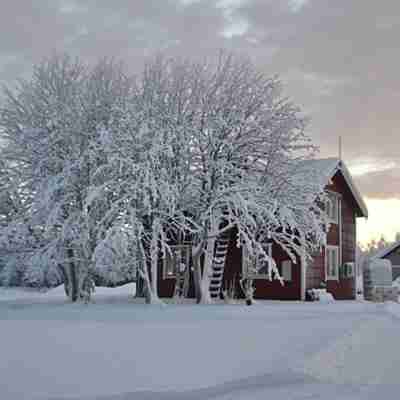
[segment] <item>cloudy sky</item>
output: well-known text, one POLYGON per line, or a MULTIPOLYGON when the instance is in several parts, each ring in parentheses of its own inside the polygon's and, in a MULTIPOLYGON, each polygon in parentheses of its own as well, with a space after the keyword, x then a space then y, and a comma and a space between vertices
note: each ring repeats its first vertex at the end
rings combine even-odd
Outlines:
POLYGON ((315 141, 320 147, 322 157, 338 155, 338 135, 343 137, 343 158, 349 166, 370 209, 369 221, 360 223, 359 240, 364 241, 383 234, 390 240, 400 228, 400 0, 119 0, 2 0, 0 14, 0 83, 10 84, 16 77, 29 74, 32 64, 53 53, 66 51, 90 60, 106 55, 121 58, 133 69, 139 69, 144 59, 158 50, 186 56, 210 54, 223 47, 247 55, 263 70, 269 74, 279 73, 285 84, 286 94, 297 102, 312 118, 310 130, 315 141))

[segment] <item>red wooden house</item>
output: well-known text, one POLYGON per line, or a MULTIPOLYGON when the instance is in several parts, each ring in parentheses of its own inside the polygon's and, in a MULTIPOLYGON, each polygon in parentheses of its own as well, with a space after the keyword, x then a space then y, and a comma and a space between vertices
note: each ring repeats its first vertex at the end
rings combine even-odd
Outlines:
MULTIPOLYGON (((367 208, 346 166, 341 160, 334 158, 307 161, 307 169, 312 171, 314 176, 318 176, 321 180, 321 185, 327 193, 330 200, 327 204, 327 213, 331 223, 327 238, 327 244, 319 253, 314 255, 312 261, 306 262, 304 258, 298 257, 296 263, 292 262, 287 254, 275 243, 269 243, 267 250, 276 262, 284 281, 283 287, 278 280, 269 281, 264 267, 259 268, 256 274, 248 275, 246 263, 249 258, 244 256, 241 248, 237 248, 233 231, 230 240, 226 243, 228 247, 224 267, 214 272, 213 281, 218 295, 221 287, 227 287, 232 284, 240 291, 238 283, 241 278, 247 276, 255 281, 255 299, 298 300, 305 300, 308 289, 325 287, 337 299, 355 299, 355 277, 354 268, 356 248, 356 218, 368 216, 367 208)), ((190 246, 176 246, 174 259, 165 260, 160 270, 159 283, 159 293, 161 297, 172 297, 176 288, 176 265, 188 265, 189 259, 190 246)), ((194 295, 190 277, 186 282, 189 295, 194 295)))

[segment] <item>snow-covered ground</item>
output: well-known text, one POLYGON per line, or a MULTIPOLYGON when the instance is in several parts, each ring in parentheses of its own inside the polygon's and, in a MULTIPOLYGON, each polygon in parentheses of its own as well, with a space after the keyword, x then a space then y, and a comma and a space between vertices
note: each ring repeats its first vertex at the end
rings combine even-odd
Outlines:
POLYGON ((400 336, 400 305, 393 303, 383 305, 364 302, 337 302, 329 304, 286 302, 260 302, 251 307, 240 305, 221 305, 200 306, 191 304, 160 306, 137 304, 132 297, 134 289, 131 285, 116 289, 98 289, 93 304, 70 304, 65 301, 62 287, 46 293, 6 289, 0 289, 0 398, 7 400, 64 399, 140 400, 260 399, 365 399, 390 396, 397 399, 400 392, 400 350, 398 345, 400 336))

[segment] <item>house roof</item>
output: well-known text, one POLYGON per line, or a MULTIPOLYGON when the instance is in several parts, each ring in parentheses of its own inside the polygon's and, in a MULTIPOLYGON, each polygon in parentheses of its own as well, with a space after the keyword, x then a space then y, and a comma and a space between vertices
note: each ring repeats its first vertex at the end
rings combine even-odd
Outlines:
POLYGON ((354 182, 350 172, 342 160, 338 158, 327 158, 325 159, 317 159, 307 160, 303 162, 306 170, 311 171, 315 177, 319 180, 321 186, 320 189, 321 191, 328 185, 330 181, 338 171, 340 171, 350 190, 359 209, 358 216, 368 218, 368 209, 361 195, 354 182))
POLYGON ((385 257, 391 253, 399 247, 400 247, 400 240, 391 245, 377 252, 372 258, 373 259, 380 259, 385 257))

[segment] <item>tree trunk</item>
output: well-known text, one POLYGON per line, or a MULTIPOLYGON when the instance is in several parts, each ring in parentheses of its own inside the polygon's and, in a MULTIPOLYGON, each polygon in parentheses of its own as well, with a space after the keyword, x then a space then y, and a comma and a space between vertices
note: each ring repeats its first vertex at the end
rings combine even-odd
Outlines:
POLYGON ((201 290, 200 286, 201 278, 201 264, 200 262, 201 252, 200 250, 196 251, 197 250, 193 249, 192 252, 194 272, 193 276, 195 293, 196 301, 198 303, 200 303, 201 299, 201 290))
POLYGON ((246 305, 250 306, 251 305, 253 304, 254 298, 254 292, 253 281, 250 279, 246 279, 244 278, 239 281, 242 290, 245 296, 246 305))
POLYGON ((215 237, 212 237, 207 240, 207 246, 205 254, 201 283, 200 282, 201 294, 201 298, 199 303, 204 304, 211 304, 212 302, 210 291, 210 280, 214 255, 214 250, 216 239, 215 237))
POLYGON ((149 304, 163 304, 163 303, 158 296, 158 256, 159 252, 158 243, 159 231, 161 227, 158 219, 154 219, 152 226, 152 237, 150 245, 150 275, 147 267, 146 269, 147 277, 146 281, 147 287, 147 293, 146 302, 149 304))
POLYGON ((151 290, 153 298, 153 301, 159 302, 158 293, 158 254, 157 250, 151 253, 151 290))
POLYGON ((66 281, 64 283, 64 291, 67 298, 69 298, 70 294, 69 293, 69 283, 70 282, 66 281))
MULTIPOLYGON (((157 280, 154 285, 153 279, 153 275, 151 277, 149 268, 154 275, 153 269, 154 267, 153 263, 150 264, 150 269, 148 263, 144 262, 142 267, 140 268, 139 272, 143 281, 143 290, 145 298, 146 304, 164 304, 158 296, 157 289, 157 280)), ((157 273, 157 270, 154 272, 157 273)))
POLYGON ((58 267, 62 274, 63 278, 63 282, 65 294, 68 299, 69 297, 69 277, 68 273, 64 267, 65 266, 59 265, 58 266, 58 267))
POLYGON ((136 276, 136 290, 135 297, 140 298, 146 297, 145 296, 145 282, 140 273, 138 269, 136 276))
POLYGON ((69 260, 70 260, 68 265, 69 271, 69 279, 68 290, 65 292, 68 292, 69 297, 72 302, 76 302, 79 298, 79 291, 80 287, 79 280, 79 274, 77 270, 77 266, 75 262, 73 261, 74 253, 72 249, 68 249, 67 252, 69 260))
MULTIPOLYGON (((208 304, 212 303, 210 292, 210 277, 212 269, 212 265, 214 256, 214 250, 216 239, 215 237, 211 237, 198 245, 193 251, 194 279, 195 290, 196 296, 196 300, 198 304, 208 304), (203 268, 201 268, 201 255, 205 246, 206 243, 206 248, 203 265, 203 268)), ((211 236, 211 229, 208 235, 211 236)))

